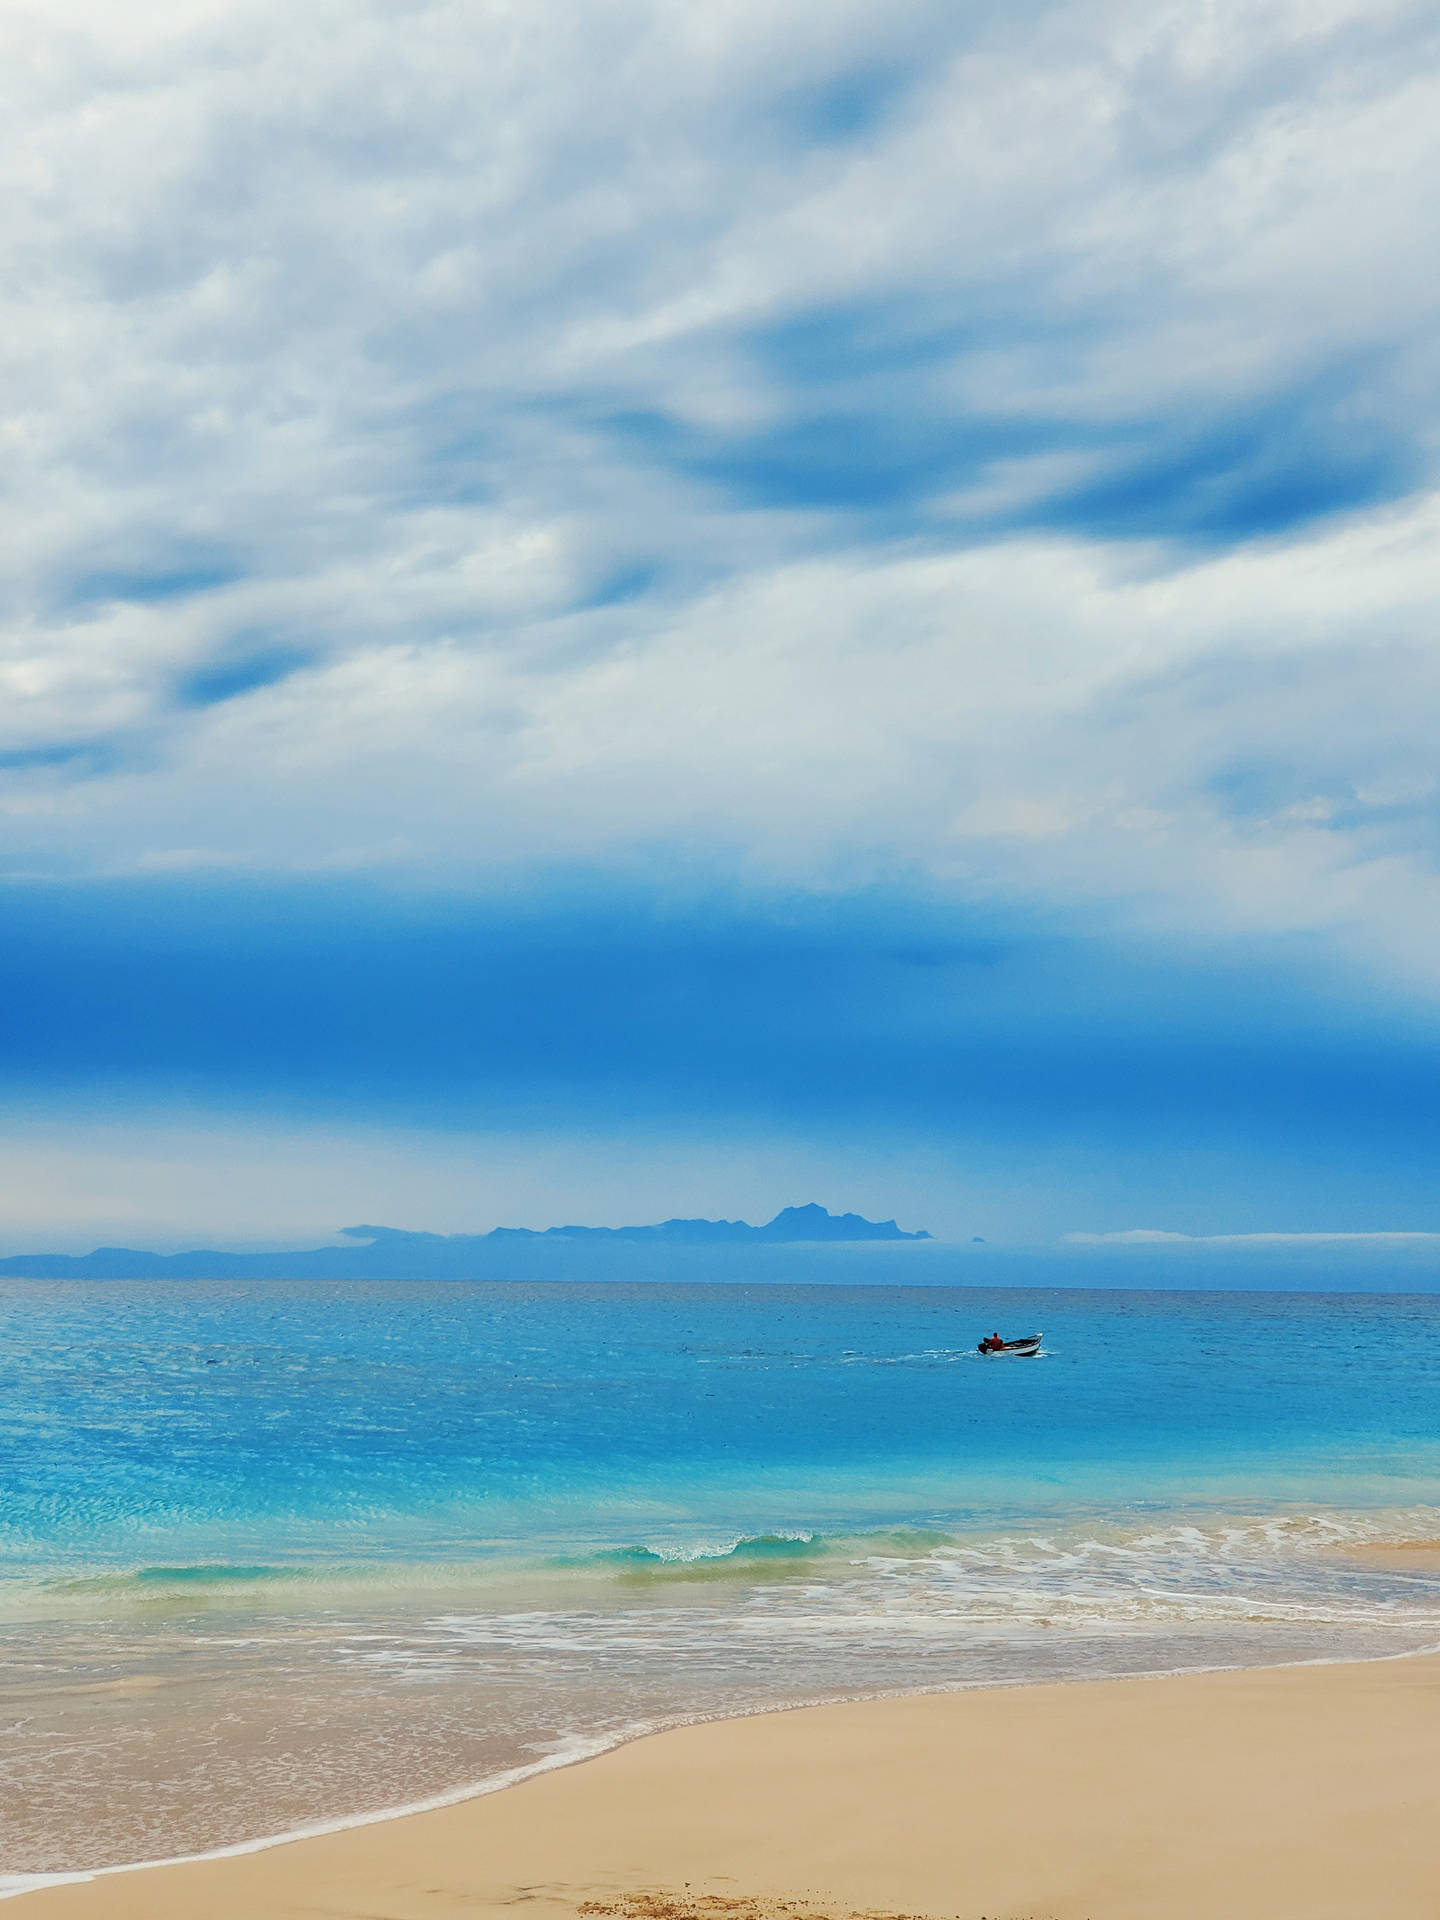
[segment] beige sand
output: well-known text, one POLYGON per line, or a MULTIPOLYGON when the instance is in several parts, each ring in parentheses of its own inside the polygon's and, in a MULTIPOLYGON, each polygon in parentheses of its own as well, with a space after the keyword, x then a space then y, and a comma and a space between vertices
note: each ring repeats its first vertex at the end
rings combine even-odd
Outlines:
POLYGON ((1337 1550, 1337 1557, 1349 1559, 1372 1567, 1379 1566, 1387 1569, 1427 1574, 1440 1570, 1440 1540, 1426 1539, 1401 1542, 1353 1545, 1337 1550))
POLYGON ((523 1906, 535 1920, 570 1920, 585 1900, 612 1903, 653 1887, 685 1896, 670 1913, 744 1917, 705 1898, 761 1897, 751 1913, 774 1920, 776 1898, 797 1897, 796 1916, 871 1910, 1001 1920, 1435 1920, 1440 1914, 1440 1656, 1405 1661, 997 1691, 814 1708, 673 1731, 478 1801, 228 1860, 147 1870, 21 1896, 13 1920, 273 1920, 305 1915, 361 1920, 473 1920, 523 1906))

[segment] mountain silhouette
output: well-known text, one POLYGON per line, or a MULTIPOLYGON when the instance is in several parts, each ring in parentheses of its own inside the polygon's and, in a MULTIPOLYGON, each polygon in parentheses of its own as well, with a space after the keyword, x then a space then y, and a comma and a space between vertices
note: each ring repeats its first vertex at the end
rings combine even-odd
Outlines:
POLYGON ((135 1279, 160 1278, 355 1278, 359 1279, 502 1278, 518 1256, 525 1271, 562 1277, 575 1269, 568 1259, 563 1271, 548 1260, 537 1270, 531 1256, 569 1244, 573 1253, 626 1246, 735 1248, 832 1243, 924 1241, 932 1238, 926 1231, 903 1232, 893 1220, 874 1222, 854 1213, 832 1214, 821 1205, 788 1206, 762 1227, 728 1220, 672 1219, 656 1224, 612 1228, 568 1225, 539 1229, 501 1227, 484 1234, 447 1235, 375 1225, 358 1225, 340 1230, 355 1245, 258 1254, 201 1249, 170 1255, 123 1248, 100 1248, 81 1256, 34 1253, 0 1259, 0 1274, 18 1278, 135 1279))

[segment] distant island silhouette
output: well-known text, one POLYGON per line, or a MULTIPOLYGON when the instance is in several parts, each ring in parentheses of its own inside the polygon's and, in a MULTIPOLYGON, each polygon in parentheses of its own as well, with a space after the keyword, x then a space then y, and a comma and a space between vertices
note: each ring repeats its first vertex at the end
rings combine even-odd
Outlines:
POLYGON ((159 1278, 368 1278, 372 1279, 501 1278, 517 1258, 526 1275, 537 1270, 532 1254, 542 1256, 541 1274, 561 1271, 544 1252, 570 1246, 574 1253, 628 1247, 732 1249, 868 1242, 914 1242, 931 1240, 928 1231, 903 1232, 893 1219, 877 1223, 854 1213, 833 1214, 816 1203, 785 1208, 763 1226, 728 1220, 672 1219, 656 1224, 613 1228, 568 1225, 539 1229, 499 1227, 485 1234, 442 1234, 363 1224, 340 1230, 357 1245, 268 1253, 233 1253, 204 1248, 170 1255, 124 1248, 100 1248, 84 1255, 22 1254, 0 1259, 0 1275, 19 1278, 134 1279, 159 1278))

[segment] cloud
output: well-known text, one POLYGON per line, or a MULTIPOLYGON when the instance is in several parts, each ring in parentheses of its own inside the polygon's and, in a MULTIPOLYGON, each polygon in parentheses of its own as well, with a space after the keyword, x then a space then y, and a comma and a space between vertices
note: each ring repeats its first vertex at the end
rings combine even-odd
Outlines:
MULTIPOLYGON (((157 646, 156 675, 189 702, 184 727, 172 727, 108 686, 110 772, 41 761, 11 776, 11 835, 27 869, 122 871, 186 861, 305 873, 364 870, 508 890, 524 872, 577 863, 727 885, 861 887, 920 874, 964 900, 1005 896, 1098 907, 1147 929, 1201 937, 1247 932, 1320 934, 1429 991, 1436 811, 1430 719, 1436 696, 1434 656, 1426 641, 1436 508, 1430 504, 1346 528, 1318 546, 1247 549, 1174 574, 1126 566, 1125 557, 1038 539, 941 555, 845 555, 760 567, 669 607, 631 598, 549 624, 535 651, 401 637, 331 656, 250 623, 233 649, 187 671, 157 646)), ((57 689, 70 754, 83 748, 64 675, 57 689)))
POLYGON ((1414 951, 1405 902, 1428 883, 1434 816, 1414 717, 1433 699, 1423 581, 1433 561, 1435 275, 1424 260, 1440 74, 1434 16, 1415 4, 1168 8, 1083 0, 977 15, 926 3, 685 10, 553 0, 513 13, 376 0, 319 17, 252 0, 116 15, 68 4, 13 16, 10 33, 42 81, 11 101, 12 385, 1 793, 14 872, 137 870, 210 851, 217 866, 422 869, 456 878, 527 860, 697 858, 818 879, 924 870, 1045 893, 1061 869, 1081 891, 1304 924, 1317 889, 1336 888, 1335 916, 1414 951), (1405 800, 1367 801, 1400 767, 1405 800))
POLYGON ((1332 1248, 1395 1250, 1407 1247, 1440 1247, 1440 1232, 1393 1230, 1353 1232, 1298 1232, 1276 1231, 1254 1233, 1194 1235, 1154 1229, 1132 1229, 1118 1232, 1102 1233, 1073 1232, 1063 1237, 1067 1244, 1105 1246, 1228 1248, 1253 1251, 1272 1247, 1322 1251, 1332 1248))

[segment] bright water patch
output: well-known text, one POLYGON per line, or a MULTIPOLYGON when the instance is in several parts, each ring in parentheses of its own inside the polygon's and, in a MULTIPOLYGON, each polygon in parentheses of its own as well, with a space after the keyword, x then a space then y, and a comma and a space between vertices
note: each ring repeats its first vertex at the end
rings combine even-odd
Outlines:
POLYGON ((8 1283, 0 1292, 0 1625, 6 1662, 0 1870, 43 1871, 193 1850, 427 1797, 674 1719, 888 1690, 1398 1652, 1440 1643, 1440 1583, 1422 1555, 1392 1567, 1358 1549, 1439 1535, 1440 1299, 997 1293, 942 1289, 8 1283), (982 1360, 973 1344, 992 1329, 1046 1332, 1041 1359, 982 1360))

